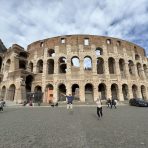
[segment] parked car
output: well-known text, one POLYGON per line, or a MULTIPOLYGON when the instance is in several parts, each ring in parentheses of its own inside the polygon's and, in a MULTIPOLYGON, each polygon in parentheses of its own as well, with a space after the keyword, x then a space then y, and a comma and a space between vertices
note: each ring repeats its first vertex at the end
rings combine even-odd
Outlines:
POLYGON ((132 106, 144 107, 148 107, 148 101, 144 100, 140 98, 133 98, 129 100, 129 104, 132 106))

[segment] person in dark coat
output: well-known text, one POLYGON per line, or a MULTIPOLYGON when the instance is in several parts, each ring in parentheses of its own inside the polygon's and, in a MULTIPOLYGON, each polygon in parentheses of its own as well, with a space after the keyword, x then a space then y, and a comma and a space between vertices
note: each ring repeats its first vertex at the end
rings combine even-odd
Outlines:
POLYGON ((107 108, 111 107, 111 99, 109 98, 108 97, 107 104, 108 105, 107 108))
POLYGON ((116 108, 116 102, 114 98, 112 98, 111 103, 111 110, 113 105, 116 110, 117 106, 116 108))

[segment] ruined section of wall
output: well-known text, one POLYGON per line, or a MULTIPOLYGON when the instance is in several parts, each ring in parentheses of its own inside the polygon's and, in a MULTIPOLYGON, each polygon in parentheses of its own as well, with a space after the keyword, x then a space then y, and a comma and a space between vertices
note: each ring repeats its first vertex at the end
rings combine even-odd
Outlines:
MULTIPOLYGON (((75 98, 75 100, 85 102, 83 101, 90 102, 96 100, 100 93, 102 99, 113 98, 117 99, 121 101, 125 100, 129 100, 130 98, 137 97, 145 99, 148 99, 148 62, 144 49, 133 43, 119 39, 115 38, 91 35, 68 35, 64 36, 60 36, 38 41, 28 45, 27 52, 24 51, 21 47, 17 46, 13 46, 5 55, 3 72, 4 76, 3 80, 1 84, 1 89, 5 90, 5 86, 7 89, 12 84, 8 83, 7 79, 13 80, 18 89, 17 91, 19 100, 24 100, 26 92, 43 92, 43 102, 51 102, 54 98, 60 101, 64 101, 66 100, 63 94, 72 94, 75 98), (7 77, 8 68, 10 71, 7 77)), ((17 97, 14 97, 14 100, 17 100, 17 97)))

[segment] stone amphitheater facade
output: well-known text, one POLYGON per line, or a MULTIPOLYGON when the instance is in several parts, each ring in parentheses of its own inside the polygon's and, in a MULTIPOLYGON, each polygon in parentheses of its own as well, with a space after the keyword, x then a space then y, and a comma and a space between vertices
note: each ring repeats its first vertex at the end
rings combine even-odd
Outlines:
POLYGON ((17 44, 13 44, 6 52, 0 53, 0 57, 1 81, 0 85, 1 91, 1 98, 17 102, 21 102, 26 99, 26 94, 30 92, 43 92, 42 101, 47 103, 55 99, 61 101, 65 101, 63 94, 72 94, 76 100, 83 102, 90 102, 95 100, 100 95, 103 100, 112 97, 122 101, 135 97, 146 99, 148 99, 148 60, 145 53, 145 50, 141 47, 133 43, 116 38, 92 35, 65 35, 37 41, 28 45, 27 50, 17 44))

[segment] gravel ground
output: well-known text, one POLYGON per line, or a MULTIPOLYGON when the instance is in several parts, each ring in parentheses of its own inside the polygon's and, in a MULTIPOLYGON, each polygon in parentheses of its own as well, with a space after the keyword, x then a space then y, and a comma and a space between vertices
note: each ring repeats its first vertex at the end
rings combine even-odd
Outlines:
POLYGON ((0 112, 0 148, 148 148, 148 108, 131 107, 127 105, 128 106, 120 106, 116 109, 109 109, 103 106, 103 111, 104 115, 103 118, 98 120, 96 113, 96 108, 92 106, 90 107, 74 107, 73 111, 67 110, 66 107, 59 107, 55 108, 47 107, 24 107, 4 108, 4 112, 0 112))

